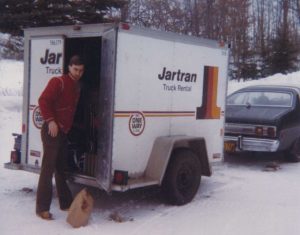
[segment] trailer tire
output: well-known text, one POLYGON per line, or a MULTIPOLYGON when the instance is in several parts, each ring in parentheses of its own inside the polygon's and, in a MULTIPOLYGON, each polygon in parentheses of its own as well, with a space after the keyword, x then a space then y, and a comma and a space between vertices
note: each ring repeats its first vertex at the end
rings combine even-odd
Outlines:
POLYGON ((185 149, 181 149, 173 152, 165 174, 165 176, 162 185, 162 189, 165 197, 168 203, 175 205, 183 205, 191 201, 194 197, 198 190, 200 184, 201 178, 201 166, 200 162, 198 158, 192 151, 185 149))

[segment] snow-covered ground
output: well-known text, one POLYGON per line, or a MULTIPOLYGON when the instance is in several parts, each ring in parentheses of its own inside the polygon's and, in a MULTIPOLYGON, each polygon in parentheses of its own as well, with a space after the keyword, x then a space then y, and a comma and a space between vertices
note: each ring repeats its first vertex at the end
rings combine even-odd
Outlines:
MULTIPOLYGON (((264 156, 252 157, 246 156, 242 158, 229 157, 227 162, 213 166, 213 176, 209 178, 202 178, 201 186, 196 196, 192 202, 184 206, 170 206, 163 203, 160 199, 158 190, 154 189, 139 190, 126 193, 119 193, 108 196, 98 190, 92 191, 96 203, 88 226, 73 230, 65 220, 68 213, 59 210, 56 196, 50 209, 56 219, 52 221, 44 221, 35 216, 35 198, 38 175, 21 171, 6 170, 2 164, 8 161, 13 144, 12 132, 20 133, 21 127, 22 77, 23 63, 3 60, 0 63, 0 180, 1 184, 0 193, 0 235, 23 234, 47 234, 51 235, 58 234, 66 235, 71 234, 106 234, 142 235, 146 234, 181 235, 300 235, 300 229, 300 164, 286 163, 278 160, 280 167, 277 171, 264 171, 264 167, 270 159, 264 156), (115 213, 122 218, 123 222, 119 223, 109 218, 115 213)), ((286 76, 278 75, 257 81, 244 83, 229 82, 229 93, 243 86, 255 83, 296 83, 300 78, 300 73, 294 73, 286 76)), ((76 187, 74 193, 81 188, 76 187)))

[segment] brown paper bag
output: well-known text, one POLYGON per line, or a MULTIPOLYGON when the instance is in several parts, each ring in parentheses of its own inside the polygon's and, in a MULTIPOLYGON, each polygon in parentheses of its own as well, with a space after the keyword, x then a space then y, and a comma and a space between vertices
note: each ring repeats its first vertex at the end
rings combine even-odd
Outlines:
POLYGON ((90 215, 92 211, 94 201, 90 193, 85 188, 79 192, 74 199, 70 207, 66 221, 72 226, 75 228, 79 228, 79 227, 87 225, 89 220, 90 215))

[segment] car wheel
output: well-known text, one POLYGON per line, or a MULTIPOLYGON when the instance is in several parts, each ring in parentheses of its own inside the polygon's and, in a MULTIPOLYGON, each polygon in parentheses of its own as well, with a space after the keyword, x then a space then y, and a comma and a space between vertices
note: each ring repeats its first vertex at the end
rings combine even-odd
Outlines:
POLYGON ((201 178, 201 167, 200 162, 198 158, 192 151, 188 150, 177 150, 172 154, 171 159, 167 168, 163 182, 162 187, 164 195, 166 198, 167 202, 176 205, 183 205, 191 201, 194 197, 198 190, 200 184, 201 178))
POLYGON ((300 138, 298 138, 293 144, 290 150, 287 154, 286 157, 288 161, 293 162, 299 162, 300 160, 300 138))

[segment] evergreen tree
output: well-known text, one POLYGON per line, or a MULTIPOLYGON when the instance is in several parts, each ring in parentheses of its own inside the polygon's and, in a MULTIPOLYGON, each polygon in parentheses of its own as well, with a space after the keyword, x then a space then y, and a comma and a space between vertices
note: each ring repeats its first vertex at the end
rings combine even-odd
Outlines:
POLYGON ((23 59, 24 41, 23 37, 19 36, 10 36, 6 39, 4 39, 0 40, 0 58, 2 57, 8 59, 12 59, 21 60, 23 59))
POLYGON ((22 35, 22 29, 26 27, 51 26, 60 25, 67 25, 79 23, 97 23, 107 21, 104 17, 109 9, 114 8, 119 9, 128 1, 124 0, 91 0, 87 1, 81 0, 0 0, 0 31, 9 33, 15 35, 22 35))
POLYGON ((272 49, 272 53, 270 57, 267 62, 268 66, 270 69, 270 74, 281 73, 287 74, 287 73, 295 71, 298 69, 298 65, 299 61, 298 56, 300 52, 299 44, 298 44, 292 40, 289 36, 289 34, 282 30, 279 30, 277 37, 273 40, 271 45, 272 49))

